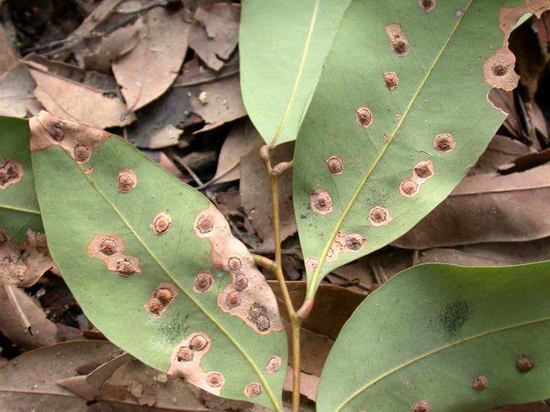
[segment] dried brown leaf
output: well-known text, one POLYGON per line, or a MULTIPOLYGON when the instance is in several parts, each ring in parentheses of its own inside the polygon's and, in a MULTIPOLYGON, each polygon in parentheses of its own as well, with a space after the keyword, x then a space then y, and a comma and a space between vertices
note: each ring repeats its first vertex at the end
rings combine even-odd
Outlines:
POLYGON ((239 29, 240 8, 235 5, 220 3, 222 4, 215 4, 208 10, 199 7, 195 13, 195 22, 192 26, 189 37, 189 45, 208 66, 217 71, 223 67, 224 63, 231 55, 235 50, 238 43, 239 29))
POLYGON ((239 180, 241 175, 240 168, 241 159, 243 158, 254 149, 258 150, 263 141, 255 128, 249 119, 244 119, 235 123, 223 144, 219 155, 217 168, 215 176, 216 183, 221 183, 239 180))
POLYGON ((468 177, 456 188, 448 198, 410 231, 394 243, 396 246, 415 249, 463 245, 491 242, 514 242, 534 240, 550 236, 550 222, 547 217, 550 212, 547 200, 550 193, 550 165, 544 165, 525 172, 501 176, 487 174, 468 177))
POLYGON ((27 68, 22 63, 18 63, 0 76, 0 115, 19 117, 25 117, 27 110, 26 106, 28 101, 34 99, 33 95, 33 91, 36 85, 27 68))
POLYGON ((171 12, 161 6, 148 11, 138 24, 143 24, 142 36, 138 44, 128 53, 113 62, 112 68, 118 83, 122 88, 122 93, 131 111, 138 110, 164 94, 176 78, 183 62, 187 49, 189 24, 183 20, 183 14, 179 12, 171 12))
MULTIPOLYGON (((263 242, 262 248, 268 250, 274 248, 273 225, 273 215, 271 203, 271 193, 268 176, 263 162, 260 158, 258 151, 262 143, 258 138, 250 151, 241 161, 241 176, 240 187, 242 204, 252 224, 263 242)), ((279 201, 281 216, 281 241, 292 235, 297 231, 292 198, 292 170, 285 173, 279 180, 279 201)), ((272 151, 271 160, 273 165, 283 161, 291 161, 295 144, 291 142, 277 147, 272 151)))
POLYGON ((37 70, 30 70, 31 74, 38 85, 34 92, 35 96, 50 113, 62 118, 68 118, 93 127, 102 129, 110 127, 127 125, 135 120, 135 116, 130 115, 121 121, 121 116, 126 113, 127 109, 125 104, 117 98, 106 97, 100 90, 47 73, 37 70))

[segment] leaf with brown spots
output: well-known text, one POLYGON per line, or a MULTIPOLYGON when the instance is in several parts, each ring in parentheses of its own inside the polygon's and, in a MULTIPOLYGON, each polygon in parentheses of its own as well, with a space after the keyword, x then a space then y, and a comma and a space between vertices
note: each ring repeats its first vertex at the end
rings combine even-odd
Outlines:
POLYGON ((66 282, 89 319, 114 343, 152 367, 186 379, 195 386, 226 398, 250 401, 277 410, 282 410, 281 395, 285 368, 273 374, 267 372, 266 365, 273 356, 278 356, 286 366, 286 337, 275 298, 264 278, 254 265, 252 257, 244 245, 234 238, 223 215, 197 191, 177 180, 122 138, 42 112, 31 120, 32 161, 36 176, 36 188, 52 255, 66 282), (90 156, 85 165, 78 162, 71 149, 75 144, 90 147, 90 156), (263 390, 251 399, 245 389, 250 382, 258 382, 263 390))
POLYGON ((408 412, 415 410, 480 412, 499 405, 533 402, 550 397, 550 360, 547 343, 550 338, 550 307, 547 303, 550 290, 550 262, 499 268, 464 268, 456 266, 431 264, 411 268, 396 276, 364 300, 343 327, 328 357, 319 383, 317 408, 318 412, 335 412, 364 410, 382 412, 408 412), (419 409, 414 406, 423 403, 430 408, 419 409))
POLYGON ((302 124, 296 146, 294 170, 294 203, 303 255, 317 260, 317 265, 306 265, 309 284, 307 298, 312 298, 323 277, 333 269, 379 249, 403 235, 448 196, 483 152, 505 118, 505 113, 495 108, 487 97, 493 86, 510 90, 518 84, 513 65, 514 57, 507 48, 509 32, 522 15, 528 12, 539 14, 550 7, 548 0, 507 0, 391 1, 354 0, 346 11, 331 49, 325 61, 320 79, 302 124))
POLYGON ((0 117, 0 129, 2 130, 0 150, 0 283, 11 285, 28 287, 35 283, 53 264, 49 256, 34 187, 34 177, 32 171, 29 144, 29 128, 27 120, 5 117, 0 117))

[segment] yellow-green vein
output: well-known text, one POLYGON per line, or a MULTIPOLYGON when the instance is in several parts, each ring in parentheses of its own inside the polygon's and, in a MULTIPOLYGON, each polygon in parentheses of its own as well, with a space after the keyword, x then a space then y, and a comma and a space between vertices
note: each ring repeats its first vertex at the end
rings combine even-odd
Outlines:
POLYGON ((40 216, 42 214, 38 211, 15 207, 14 206, 0 205, 0 209, 3 209, 18 212, 36 215, 40 216))
POLYGON ((319 258, 318 265, 312 275, 311 281, 308 283, 307 298, 313 298, 317 287, 318 279, 331 246, 346 217, 353 206, 362 189, 386 152, 400 129, 411 110, 417 98, 449 44, 471 6, 474 0, 470 0, 464 9, 462 15, 456 22, 451 32, 418 87, 407 106, 402 116, 396 126, 373 162, 362 178, 343 211, 339 217, 333 230, 319 258))
POLYGON ((336 412, 341 411, 344 406, 361 393, 379 382, 390 375, 397 372, 402 369, 407 367, 430 356, 467 342, 493 334, 525 326, 529 326, 535 324, 550 321, 550 317, 543 317, 545 318, 520 323, 504 327, 490 331, 477 334, 446 345, 428 352, 396 367, 381 375, 377 378, 364 385, 343 401, 336 410, 336 412))
POLYGON ((277 130, 270 144, 270 147, 274 147, 285 125, 291 110, 302 74, 309 48, 317 17, 317 15, 321 0, 315 0, 315 3, 308 33, 305 43, 298 70, 289 99, 282 118, 277 130))

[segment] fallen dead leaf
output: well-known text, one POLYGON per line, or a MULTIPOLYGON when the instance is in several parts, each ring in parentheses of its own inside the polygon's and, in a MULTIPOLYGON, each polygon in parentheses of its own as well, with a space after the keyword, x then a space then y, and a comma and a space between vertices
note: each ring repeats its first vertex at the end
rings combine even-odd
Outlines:
MULTIPOLYGON (((317 389, 320 377, 301 372, 300 375, 300 393, 304 396, 315 402, 316 398, 317 389)), ((288 366, 286 373, 283 388, 286 391, 292 392, 292 384, 293 386, 292 377, 293 370, 292 366, 288 366)))
POLYGON ((122 93, 130 111, 135 111, 143 107, 159 97, 166 92, 177 77, 187 51, 189 23, 185 22, 180 11, 172 12, 162 7, 157 7, 147 12, 136 24, 143 24, 142 36, 138 44, 128 53, 113 62, 112 68, 118 83, 122 88, 122 93))
POLYGON ((47 318, 43 310, 35 300, 18 288, 6 286, 0 286, 0 331, 13 343, 22 348, 29 349, 33 349, 54 344, 60 342, 75 339, 82 339, 82 332, 77 329, 66 326, 62 324, 55 324, 47 318), (31 328, 31 331, 26 329, 25 320, 21 317, 24 316, 31 328))
MULTIPOLYGON (((90 412, 87 401, 55 383, 60 380, 90 373, 101 365, 120 355, 121 351, 109 342, 87 341, 74 341, 54 345, 28 352, 10 361, 0 369, 0 410, 12 410, 13 405, 17 405, 21 411, 35 410, 38 404, 43 411, 58 411, 63 410, 81 412, 90 412)), ((154 403, 154 407, 146 409, 151 412, 164 411, 186 411, 191 410, 200 412, 209 410, 199 403, 182 379, 170 377, 164 383, 155 379, 160 373, 136 360, 132 360, 117 369, 110 378, 105 381, 95 399, 95 411, 116 410, 128 410, 132 406, 154 403), (141 398, 137 398, 130 393, 129 389, 133 382, 142 386, 141 398)))
POLYGON ((469 176, 487 173, 497 173, 499 169, 513 162, 516 158, 533 153, 538 153, 533 149, 520 141, 501 135, 495 135, 484 152, 480 157, 474 166, 470 170, 468 174, 469 176))
POLYGON ((550 221, 546 218, 550 212, 547 200, 550 193, 550 165, 544 165, 525 172, 501 176, 487 174, 468 177, 434 210, 406 234, 394 242, 394 245, 405 248, 418 249, 492 242, 514 242, 534 240, 550 236, 550 221))
POLYGON ((85 41, 83 45, 75 51, 75 56, 80 65, 88 70, 96 70, 100 72, 108 72, 111 67, 111 63, 119 57, 129 53, 140 42, 141 32, 143 29, 143 20, 139 19, 135 24, 124 26, 106 35, 99 38, 95 38, 85 41))
POLYGON ((33 92, 36 85, 27 68, 22 63, 18 63, 0 76, 0 115, 19 117, 25 117, 27 113, 27 102, 34 99, 33 92))
POLYGON ((183 72, 177 79, 174 86, 167 91, 161 98, 139 111, 139 121, 128 129, 129 139, 141 148, 156 149, 176 145, 185 127, 198 125, 201 121, 198 110, 213 123, 202 130, 207 130, 246 115, 240 92, 239 77, 236 73, 225 76, 218 74, 213 79, 212 72, 207 76, 200 76, 206 72, 199 64, 196 58, 184 64, 183 72), (197 98, 205 90, 207 94, 207 103, 203 105, 197 98), (194 103, 190 102, 193 97, 194 103))
POLYGON ((32 69, 31 74, 38 85, 34 92, 35 96, 50 113, 62 118, 68 118, 93 127, 103 129, 110 127, 127 125, 136 119, 132 114, 121 121, 121 117, 127 110, 126 105, 120 100, 114 97, 106 97, 102 91, 52 74, 32 69))
MULTIPOLYGON (((271 193, 268 175, 265 166, 258 153, 259 149, 263 144, 261 140, 255 140, 250 152, 242 158, 240 167, 241 173, 240 187, 242 204, 251 222, 259 236, 263 240, 262 249, 269 250, 274 248, 273 225, 273 215, 271 203, 271 193)), ((292 199, 292 170, 288 170, 279 180, 279 195, 281 242, 297 231, 292 199)), ((294 146, 292 142, 278 146, 272 151, 271 156, 273 165, 283 161, 290 161, 293 156, 294 146)))
POLYGON ((16 65, 18 61, 16 56, 12 48, 6 32, 0 23, 0 74, 6 72, 16 65))
POLYGON ((239 180, 241 175, 240 168, 241 159, 253 150, 258 149, 261 145, 262 139, 250 120, 247 118, 236 122, 223 144, 219 155, 216 173, 213 179, 217 183, 224 183, 239 180))
POLYGON ((240 8, 237 6, 224 3, 215 4, 210 8, 206 10, 199 7, 195 13, 195 21, 192 26, 189 37, 189 45, 206 64, 209 67, 217 71, 221 69, 226 61, 236 49, 238 42, 239 30, 240 8))

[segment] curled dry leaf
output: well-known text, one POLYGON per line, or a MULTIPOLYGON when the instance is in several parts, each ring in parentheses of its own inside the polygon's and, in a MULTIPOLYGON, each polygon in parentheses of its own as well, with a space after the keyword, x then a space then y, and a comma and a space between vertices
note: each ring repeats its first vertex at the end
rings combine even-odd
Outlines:
POLYGON ((0 115, 6 116, 25 117, 27 113, 27 102, 33 99, 33 91, 36 85, 27 68, 22 63, 18 63, 6 72, 0 75, 0 115))
POLYGON ((240 8, 236 5, 224 3, 213 4, 209 9, 198 8, 195 13, 195 21, 191 28, 189 36, 189 45, 206 64, 212 69, 217 71, 221 69, 237 47, 239 34, 239 26, 240 8))
POLYGON ((138 110, 164 94, 176 78, 183 62, 187 49, 189 24, 183 20, 183 15, 180 11, 172 12, 160 6, 149 11, 135 24, 144 26, 141 32, 142 36, 138 44, 128 53, 113 62, 112 68, 117 81, 122 88, 122 93, 130 111, 138 110))
POLYGON ((400 247, 419 249, 464 245, 491 242, 513 242, 534 240, 550 236, 550 224, 547 219, 548 213, 546 200, 550 192, 550 165, 535 168, 525 172, 501 176, 489 175, 477 175, 465 178, 459 186, 433 211, 405 235, 398 239, 393 244, 400 247))
POLYGON ((48 243, 64 279, 88 317, 111 341, 149 365, 163 371, 178 374, 206 391, 233 399, 248 400, 243 390, 250 378, 264 388, 254 402, 278 410, 282 409, 280 395, 285 371, 269 374, 264 366, 275 355, 286 361, 286 341, 275 298, 262 275, 254 266, 252 257, 244 245, 232 236, 227 221, 199 192, 181 183, 123 139, 43 112, 31 120, 31 144, 33 167, 36 172, 36 187, 45 226, 59 228, 50 234, 48 243), (134 170, 137 185, 128 192, 119 192, 119 172, 128 169, 134 170), (75 145, 90 147, 91 152, 84 171, 69 148, 75 145), (67 191, 78 194, 61 203, 57 200, 67 191), (98 296, 108 296, 106 304, 98 304, 98 296))

